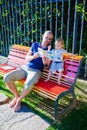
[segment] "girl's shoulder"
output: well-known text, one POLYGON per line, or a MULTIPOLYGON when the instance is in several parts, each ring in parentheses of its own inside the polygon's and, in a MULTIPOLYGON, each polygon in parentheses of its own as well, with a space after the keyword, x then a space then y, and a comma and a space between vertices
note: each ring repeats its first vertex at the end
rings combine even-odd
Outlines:
POLYGON ((54 52, 57 50, 55 49, 50 50, 53 52, 54 52))
POLYGON ((63 47, 61 50, 63 52, 67 52, 67 49, 66 51, 63 47))

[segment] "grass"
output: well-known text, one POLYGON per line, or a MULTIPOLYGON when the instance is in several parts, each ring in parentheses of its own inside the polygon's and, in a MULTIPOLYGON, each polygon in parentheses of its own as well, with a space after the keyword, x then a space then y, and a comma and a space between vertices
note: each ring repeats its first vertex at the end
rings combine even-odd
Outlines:
POLYGON ((84 103, 85 102, 80 102, 79 107, 78 105, 77 109, 75 109, 66 117, 62 119, 59 123, 55 123, 50 126, 47 130, 87 130, 87 120, 86 122, 87 116, 87 103, 86 102, 84 103))
MULTIPOLYGON (((87 130, 87 120, 86 122, 87 116, 87 82, 78 80, 77 81, 75 89, 77 101, 77 108, 71 111, 70 114, 69 114, 60 121, 57 123, 52 121, 49 115, 46 115, 48 114, 37 107, 37 103, 39 102, 39 99, 29 102, 29 99, 28 98, 32 99, 32 95, 30 95, 23 100, 23 102, 27 104, 31 109, 43 118, 48 120, 52 123, 51 124, 47 129, 48 130, 87 130)), ((10 92, 6 86, 5 88, 5 85, 3 81, 1 75, 0 78, 0 92, 1 92, 5 94, 9 97, 12 98, 13 95, 10 92)), ((21 90, 20 88, 22 87, 18 87, 18 91, 22 91, 21 90)))

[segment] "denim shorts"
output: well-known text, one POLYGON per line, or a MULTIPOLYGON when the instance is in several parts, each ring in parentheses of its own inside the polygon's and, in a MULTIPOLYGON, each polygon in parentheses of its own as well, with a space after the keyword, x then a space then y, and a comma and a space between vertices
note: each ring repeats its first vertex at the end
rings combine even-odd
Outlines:
POLYGON ((64 66, 63 62, 52 62, 51 66, 49 70, 53 72, 51 73, 55 73, 57 70, 59 72, 64 70, 64 69, 63 65, 64 66))

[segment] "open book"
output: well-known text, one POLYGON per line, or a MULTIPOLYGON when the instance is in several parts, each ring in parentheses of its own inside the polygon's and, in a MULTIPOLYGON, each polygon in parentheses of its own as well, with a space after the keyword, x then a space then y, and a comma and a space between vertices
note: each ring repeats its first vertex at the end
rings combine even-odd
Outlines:
POLYGON ((44 55, 48 57, 49 59, 53 59, 54 57, 54 56, 52 52, 53 51, 47 51, 40 48, 38 48, 38 52, 40 57, 42 57, 44 55))

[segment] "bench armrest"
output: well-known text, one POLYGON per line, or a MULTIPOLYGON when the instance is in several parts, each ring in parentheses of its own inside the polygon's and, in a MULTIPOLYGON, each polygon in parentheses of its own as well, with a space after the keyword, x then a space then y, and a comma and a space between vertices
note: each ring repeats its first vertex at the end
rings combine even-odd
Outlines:
POLYGON ((8 59, 7 57, 1 56, 0 57, 0 64, 2 64, 7 63, 8 59))

